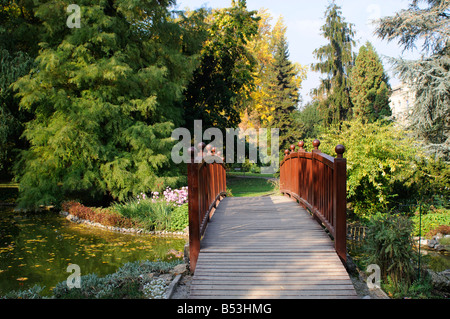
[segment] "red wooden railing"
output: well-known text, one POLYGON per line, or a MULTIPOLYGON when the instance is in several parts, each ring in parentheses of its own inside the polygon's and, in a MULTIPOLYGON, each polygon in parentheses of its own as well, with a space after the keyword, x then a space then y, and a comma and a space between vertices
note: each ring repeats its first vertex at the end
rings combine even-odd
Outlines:
POLYGON ((219 203, 226 195, 226 173, 223 158, 215 154, 215 148, 211 148, 209 145, 205 147, 205 143, 199 143, 199 152, 193 147, 189 149, 191 156, 191 160, 188 164, 188 197, 189 219, 189 250, 190 270, 194 272, 200 250, 200 241, 206 229, 207 224, 219 203), (203 152, 206 147, 207 152, 203 152))
POLYGON ((295 198, 299 203, 310 211, 316 219, 326 227, 334 238, 335 250, 341 259, 346 263, 346 159, 342 158, 345 151, 344 145, 336 145, 335 151, 337 154, 337 159, 321 152, 318 148, 320 144, 320 140, 314 140, 313 144, 314 148, 311 152, 306 152, 303 147, 305 143, 302 141, 298 143, 299 149, 295 153, 295 146, 291 144, 291 151, 285 150, 285 157, 280 166, 280 188, 281 192, 295 198))

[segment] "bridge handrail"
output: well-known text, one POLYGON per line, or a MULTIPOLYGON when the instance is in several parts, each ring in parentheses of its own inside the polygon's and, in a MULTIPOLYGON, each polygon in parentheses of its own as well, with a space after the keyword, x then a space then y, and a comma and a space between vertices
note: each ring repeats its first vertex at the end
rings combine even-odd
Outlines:
POLYGON ((208 222, 212 216, 218 204, 226 195, 226 173, 224 163, 224 158, 216 155, 214 148, 206 147, 207 152, 202 152, 206 145, 202 142, 199 146, 200 150, 199 152, 193 147, 189 149, 191 161, 187 164, 188 172, 188 199, 189 221, 189 250, 190 270, 194 272, 200 250, 200 243, 208 222))
POLYGON ((344 145, 337 145, 335 149, 337 156, 336 158, 323 153, 319 149, 320 141, 315 139, 313 143, 314 149, 310 152, 306 152, 303 147, 305 142, 301 141, 298 144, 299 149, 295 153, 295 146, 291 145, 291 151, 285 150, 285 157, 281 163, 280 170, 280 191, 296 199, 299 203, 310 211, 316 219, 326 227, 334 239, 335 249, 341 259, 346 263, 346 238, 347 234, 346 227, 346 159, 342 157, 345 150, 344 145))

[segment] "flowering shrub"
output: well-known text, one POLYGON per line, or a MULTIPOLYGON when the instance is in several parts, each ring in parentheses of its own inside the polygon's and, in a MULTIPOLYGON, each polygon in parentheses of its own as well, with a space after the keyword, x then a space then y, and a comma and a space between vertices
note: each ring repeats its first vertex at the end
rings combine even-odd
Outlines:
POLYGON ((163 193, 163 195, 161 198, 159 192, 152 192, 150 197, 148 196, 144 193, 138 194, 137 198, 139 204, 141 200, 147 200, 145 199, 151 198, 153 202, 154 202, 160 199, 164 199, 167 203, 172 203, 177 206, 180 206, 188 202, 188 188, 189 187, 185 186, 180 189, 177 189, 173 190, 169 187, 166 188, 163 193))
POLYGON ((66 202, 62 204, 62 208, 69 213, 81 219, 89 220, 93 222, 97 222, 103 225, 130 228, 142 228, 149 231, 157 230, 180 231, 185 229, 188 224, 188 209, 187 205, 188 191, 187 187, 173 190, 168 186, 161 196, 158 192, 152 192, 150 196, 144 193, 139 194, 137 197, 124 202, 117 202, 113 204, 108 208, 97 208, 87 207, 77 202, 73 201, 66 202))

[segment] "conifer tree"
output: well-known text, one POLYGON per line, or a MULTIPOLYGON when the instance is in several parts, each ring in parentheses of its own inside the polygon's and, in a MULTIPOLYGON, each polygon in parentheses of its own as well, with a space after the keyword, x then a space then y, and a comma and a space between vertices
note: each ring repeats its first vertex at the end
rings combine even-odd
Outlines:
POLYGON ((191 31, 174 22, 168 8, 175 1, 169 0, 146 1, 136 0, 81 1, 77 2, 81 9, 81 28, 68 28, 66 21, 69 14, 65 11, 72 1, 66 0, 40 3, 36 13, 45 27, 41 49, 36 61, 36 67, 15 83, 21 107, 34 114, 34 119, 26 124, 24 135, 30 143, 30 149, 23 152, 16 169, 20 187, 19 205, 26 207, 37 207, 41 205, 56 204, 66 197, 85 198, 91 196, 97 198, 101 196, 121 200, 141 192, 160 189, 177 181, 177 177, 171 175, 170 165, 171 135, 172 129, 183 122, 180 104, 183 90, 194 69, 194 52, 187 53, 190 46, 186 42, 191 31))
POLYGON ((391 111, 389 105, 389 87, 387 78, 380 58, 371 44, 368 42, 361 47, 355 62, 355 65, 352 69, 350 79, 351 89, 350 94, 353 107, 353 116, 362 120, 372 122, 384 116, 391 116, 391 111))
POLYGON ((325 119, 329 124, 334 123, 338 123, 346 119, 351 108, 351 102, 349 94, 350 89, 349 80, 349 74, 354 58, 351 48, 355 45, 354 38, 353 24, 346 22, 339 7, 333 1, 327 8, 325 14, 326 23, 321 27, 322 34, 328 41, 329 43, 317 49, 312 52, 319 61, 311 66, 312 70, 320 73, 325 74, 325 78, 321 80, 321 84, 319 88, 314 91, 316 95, 324 97, 322 104, 325 119))
POLYGON ((388 41, 398 40, 398 44, 403 46, 405 50, 415 49, 417 42, 422 42, 422 57, 417 60, 407 60, 400 58, 392 58, 391 61, 397 74, 400 78, 416 92, 416 100, 409 119, 414 132, 425 141, 431 154, 444 157, 446 161, 450 161, 450 17, 450 0, 412 0, 408 9, 402 10, 393 16, 383 18, 378 21, 378 27, 376 33, 379 37, 388 41))
POLYGON ((270 123, 271 127, 280 129, 280 147, 284 148, 292 142, 293 142, 290 129, 293 125, 293 112, 297 110, 297 105, 299 101, 299 93, 295 81, 296 74, 294 65, 292 63, 289 59, 289 54, 287 42, 284 36, 279 39, 279 40, 275 47, 274 61, 271 67, 268 92, 269 96, 268 102, 274 107, 273 118, 272 122, 270 123))

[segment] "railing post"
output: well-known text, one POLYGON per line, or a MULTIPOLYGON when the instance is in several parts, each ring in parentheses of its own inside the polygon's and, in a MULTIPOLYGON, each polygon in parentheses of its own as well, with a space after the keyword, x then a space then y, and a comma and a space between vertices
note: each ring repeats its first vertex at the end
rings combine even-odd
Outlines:
MULTIPOLYGON (((313 142, 313 146, 314 148, 311 153, 311 178, 310 176, 311 184, 312 200, 312 207, 314 211, 318 205, 317 205, 316 201, 318 198, 317 194, 318 186, 317 177, 318 179, 318 173, 316 161, 315 157, 315 153, 321 152, 320 151, 318 147, 320 146, 320 141, 316 138, 313 142)), ((313 216, 317 219, 316 215, 314 212, 313 216)))
POLYGON ((337 145, 335 149, 337 156, 334 161, 334 170, 333 186, 334 190, 333 207, 333 217, 335 221, 335 249, 338 255, 345 264, 346 260, 346 239, 347 235, 346 214, 346 181, 347 177, 346 170, 346 159, 342 157, 346 147, 342 145, 337 145))
POLYGON ((199 163, 195 163, 195 148, 191 147, 189 150, 190 154, 190 163, 187 164, 188 190, 188 200, 189 222, 189 252, 190 268, 191 272, 195 272, 196 263, 199 255, 200 249, 200 218, 199 213, 200 209, 199 204, 199 163))

